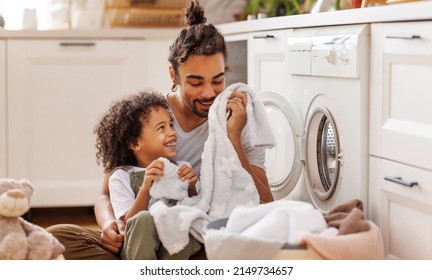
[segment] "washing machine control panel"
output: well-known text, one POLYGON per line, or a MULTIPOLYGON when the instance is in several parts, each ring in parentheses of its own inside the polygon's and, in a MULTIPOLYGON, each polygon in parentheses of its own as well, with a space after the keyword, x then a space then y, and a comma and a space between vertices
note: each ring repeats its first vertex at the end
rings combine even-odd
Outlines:
POLYGON ((312 38, 311 55, 311 75, 344 77, 351 78, 358 78, 358 63, 359 59, 357 49, 358 35, 330 35, 328 36, 315 36, 312 38))
POLYGON ((364 25, 355 25, 353 26, 345 26, 313 28, 294 31, 292 37, 288 38, 287 53, 288 73, 296 75, 308 75, 330 77, 360 78, 360 67, 363 61, 367 60, 369 57, 362 57, 365 47, 368 48, 369 40, 369 29, 364 25))

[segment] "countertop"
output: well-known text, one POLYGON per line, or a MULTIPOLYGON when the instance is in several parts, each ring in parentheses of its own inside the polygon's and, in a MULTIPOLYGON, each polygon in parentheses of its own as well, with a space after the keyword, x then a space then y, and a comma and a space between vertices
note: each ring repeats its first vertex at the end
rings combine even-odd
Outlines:
POLYGON ((105 29, 85 29, 63 30, 6 30, 0 29, 0 38, 16 39, 23 38, 46 39, 100 39, 150 39, 154 40, 161 39, 175 39, 181 29, 179 28, 107 28, 105 29))
MULTIPOLYGON (((411 2, 363 8, 308 14, 269 18, 220 24, 216 27, 225 35, 231 35, 257 31, 273 30, 278 29, 310 27, 352 24, 386 22, 432 20, 432 0, 424 0, 411 2)), ((113 28, 111 29, 79 30, 4 30, 0 29, 0 38, 39 38, 43 39, 56 38, 82 38, 105 39, 115 38, 128 39, 174 39, 182 28, 113 28)))
POLYGON ((388 22, 413 21, 424 20, 432 20, 432 0, 418 1, 412 2, 378 6, 363 8, 308 14, 269 18, 247 21, 228 23, 217 26, 224 35, 231 35, 239 33, 280 29, 310 27, 338 25, 367 23, 388 22))

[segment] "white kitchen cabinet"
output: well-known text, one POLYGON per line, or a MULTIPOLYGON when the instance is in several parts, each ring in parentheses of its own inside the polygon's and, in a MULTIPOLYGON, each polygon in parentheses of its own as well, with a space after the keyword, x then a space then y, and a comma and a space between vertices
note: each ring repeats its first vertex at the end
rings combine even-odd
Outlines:
POLYGON ((371 138, 370 148, 371 154, 395 160, 432 171, 432 117, 430 105, 432 101, 432 22, 412 22, 408 23, 372 24, 372 36, 371 99, 371 138))
POLYGON ((281 92, 285 92, 287 89, 287 65, 285 62, 288 34, 293 30, 278 30, 250 33, 248 39, 248 84, 258 92, 266 91, 281 92))
POLYGON ((34 185, 36 190, 32 203, 34 207, 67 206, 82 206, 93 205, 102 185, 103 167, 96 164, 95 136, 93 130, 103 113, 107 111, 112 101, 128 94, 149 86, 164 90, 171 87, 168 72, 168 62, 163 63, 168 53, 168 43, 164 41, 156 42, 152 44, 144 40, 99 40, 9 39, 7 43, 7 139, 8 143, 7 160, 8 176, 15 178, 28 178, 34 185))
POLYGON ((372 220, 377 223, 382 231, 388 258, 413 259, 432 259, 432 116, 430 108, 432 101, 432 86, 431 82, 432 72, 432 22, 407 22, 403 23, 382 23, 372 24, 370 108, 370 206, 369 212, 372 220))
POLYGON ((0 40, 0 177, 6 177, 6 44, 5 40, 0 40))
POLYGON ((409 259, 432 259, 432 173, 425 170, 396 162, 375 157, 370 157, 370 190, 371 196, 370 205, 370 216, 371 220, 377 223, 382 233, 388 258, 409 259), (414 186, 407 186, 387 180, 385 178, 399 180, 395 177, 401 177, 405 182, 416 183, 414 186))

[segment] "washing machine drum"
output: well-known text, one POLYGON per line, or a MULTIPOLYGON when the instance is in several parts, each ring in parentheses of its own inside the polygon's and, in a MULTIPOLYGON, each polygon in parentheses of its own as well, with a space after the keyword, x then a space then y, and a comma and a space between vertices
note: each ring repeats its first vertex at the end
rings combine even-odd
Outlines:
POLYGON ((265 161, 268 180, 274 198, 279 199, 287 197, 294 191, 298 192, 300 188, 307 188, 311 200, 317 208, 324 212, 328 210, 326 202, 335 192, 338 180, 341 158, 340 146, 335 122, 329 110, 324 107, 317 107, 308 115, 306 128, 300 121, 299 114, 295 113, 294 107, 280 94, 272 92, 262 92, 260 96, 266 108, 267 114, 276 142, 275 147, 266 151, 266 157, 265 161), (307 183, 302 183, 301 176, 304 169, 307 183))
POLYGON ((302 163, 299 157, 300 153, 299 148, 298 137, 301 127, 295 114, 293 109, 287 100, 279 94, 274 92, 263 92, 259 94, 265 106, 271 128, 276 141, 276 144, 274 148, 266 150, 265 166, 269 183, 274 199, 281 199, 287 197, 295 188, 300 177, 302 169, 302 163))
POLYGON ((315 205, 324 212, 328 211, 333 205, 326 205, 325 201, 331 198, 336 190, 341 166, 342 156, 336 124, 329 110, 325 107, 316 107, 311 114, 309 114, 308 124, 306 132, 306 165, 305 163, 308 190, 315 205))

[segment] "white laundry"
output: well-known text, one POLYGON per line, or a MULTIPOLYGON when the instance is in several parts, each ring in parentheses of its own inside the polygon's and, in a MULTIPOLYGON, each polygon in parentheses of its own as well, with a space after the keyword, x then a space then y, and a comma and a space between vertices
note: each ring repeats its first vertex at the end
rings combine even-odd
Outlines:
POLYGON ((187 181, 183 181, 179 178, 177 173, 179 166, 173 163, 165 158, 161 157, 157 159, 164 163, 164 176, 158 181, 154 182, 149 192, 152 199, 155 200, 180 200, 188 195, 188 188, 189 184, 187 181))
POLYGON ((263 204, 253 208, 237 207, 232 213, 224 230, 209 229, 205 235, 205 243, 207 255, 209 259, 268 259, 272 257, 286 244, 299 244, 302 234, 307 233, 321 233, 326 232, 327 224, 321 212, 317 210, 310 204, 305 202, 289 200, 280 200, 274 202, 263 204))
POLYGON ((271 148, 276 144, 269 124, 264 105, 253 90, 248 86, 242 83, 235 83, 226 88, 214 101, 209 111, 208 119, 209 125, 209 135, 204 147, 202 158, 201 171, 201 191, 198 197, 198 201, 196 205, 201 209, 209 214, 212 219, 217 219, 229 216, 234 209, 239 206, 253 207, 259 205, 259 196, 256 187, 250 174, 243 168, 235 150, 227 135, 227 117, 226 106, 230 96, 235 91, 240 91, 246 93, 247 97, 247 103, 246 107, 247 117, 247 124, 245 129, 247 129, 250 137, 250 142, 252 146, 261 146, 265 148, 271 148))
POLYGON ((196 207, 182 206, 182 200, 188 198, 188 189, 189 183, 178 178, 178 171, 179 167, 165 158, 159 158, 164 164, 164 174, 159 181, 154 182, 150 191, 151 199, 149 211, 153 217, 159 238, 167 251, 171 254, 179 253, 189 242, 189 234, 191 234, 199 241, 203 243, 203 237, 202 239, 203 230, 209 219, 208 215, 204 212, 196 207), (177 201, 177 205, 170 207, 173 200, 177 201))
MULTIPOLYGON (((193 235, 197 240, 204 242, 204 231, 209 221, 229 216, 236 207, 253 207, 259 205, 259 196, 251 175, 243 168, 235 150, 227 135, 227 119, 226 106, 229 98, 234 91, 241 91, 247 94, 247 104, 246 109, 248 122, 246 128, 250 136, 250 142, 252 146, 261 146, 265 148, 270 148, 274 146, 275 142, 267 117, 264 106, 254 91, 248 85, 237 83, 228 87, 221 93, 217 97, 210 108, 208 117, 209 135, 203 150, 200 181, 198 183, 200 191, 198 195, 193 197, 188 197, 186 192, 183 198, 179 198, 176 206, 168 207, 166 203, 157 202, 152 205, 149 210, 153 216, 161 242, 170 254, 176 253, 185 247, 189 241, 189 234, 193 235)), ((175 181, 165 180, 159 181, 159 188, 166 184, 168 188, 175 188, 175 181)), ((166 170, 164 176, 170 176, 166 170)))

